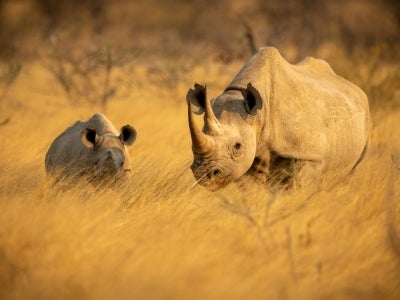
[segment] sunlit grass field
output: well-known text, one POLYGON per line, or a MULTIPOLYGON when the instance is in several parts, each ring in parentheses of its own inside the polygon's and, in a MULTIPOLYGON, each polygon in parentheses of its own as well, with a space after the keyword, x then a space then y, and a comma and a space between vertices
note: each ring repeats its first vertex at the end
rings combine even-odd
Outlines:
MULTIPOLYGON (((109 102, 106 113, 117 128, 129 123, 138 130, 137 142, 129 149, 132 161, 132 177, 115 191, 82 185, 68 191, 61 191, 50 184, 44 172, 44 158, 49 145, 58 134, 79 119, 86 119, 103 108, 93 105, 71 105, 54 77, 41 64, 33 63, 25 66, 8 92, 8 100, 1 103, 1 120, 9 119, 0 128, 0 298, 5 299, 399 299, 400 292, 400 110, 372 110, 373 126, 369 153, 353 175, 332 188, 322 189, 311 197, 304 193, 271 192, 251 180, 214 193, 206 190, 196 184, 189 168, 192 158, 190 137, 187 124, 185 95, 188 87, 185 80, 175 86, 147 84, 140 67, 125 75, 138 79, 125 93, 109 102)), ((226 64, 210 61, 193 69, 187 76, 190 80, 208 84, 210 96, 217 95, 241 67, 242 61, 226 64)), ((384 99, 386 90, 381 89, 380 96, 384 99)))
POLYGON ((300 1, 219 0, 167 1, 86 0, 74 1, 31 0, 0 0, 0 299, 311 299, 400 299, 400 66, 398 4, 392 0, 300 1), (366 157, 352 175, 333 186, 328 182, 316 192, 271 190, 247 178, 213 193, 196 184, 190 169, 192 156, 185 95, 195 82, 205 84, 210 98, 219 95, 237 73, 256 47, 275 46, 289 62, 296 63, 308 55, 326 60, 338 74, 358 85, 367 93, 370 103, 372 124, 370 144, 366 157), (82 184, 68 190, 54 186, 45 174, 44 159, 49 146, 58 135, 78 119, 86 120, 97 112, 105 113, 118 129, 129 123, 139 132, 135 144, 129 148, 132 165, 132 177, 114 189, 82 184))

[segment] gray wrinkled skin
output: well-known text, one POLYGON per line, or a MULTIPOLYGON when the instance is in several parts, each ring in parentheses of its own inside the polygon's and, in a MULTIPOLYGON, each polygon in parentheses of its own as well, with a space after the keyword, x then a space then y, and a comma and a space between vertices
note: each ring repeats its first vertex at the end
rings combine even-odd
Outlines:
POLYGON ((364 92, 352 83, 336 75, 325 61, 308 57, 298 64, 293 65, 284 60, 275 48, 261 48, 244 66, 222 94, 211 101, 207 98, 205 87, 197 84, 187 94, 189 126, 192 140, 192 147, 194 158, 191 168, 196 179, 200 184, 211 190, 216 190, 238 179, 245 174, 254 176, 270 184, 277 183, 300 187, 328 176, 339 178, 348 174, 364 156, 368 141, 370 128, 370 121, 368 100, 364 92), (194 114, 204 114, 204 126, 200 130, 195 121, 194 114))
POLYGON ((129 125, 123 126, 119 133, 110 121, 103 114, 95 114, 87 121, 78 121, 57 137, 51 145, 46 155, 45 162, 46 173, 50 176, 55 177, 57 181, 61 179, 72 179, 78 181, 84 178, 93 184, 110 183, 118 181, 130 174, 131 168, 129 154, 126 147, 132 145, 136 138, 136 132, 134 128, 129 125))

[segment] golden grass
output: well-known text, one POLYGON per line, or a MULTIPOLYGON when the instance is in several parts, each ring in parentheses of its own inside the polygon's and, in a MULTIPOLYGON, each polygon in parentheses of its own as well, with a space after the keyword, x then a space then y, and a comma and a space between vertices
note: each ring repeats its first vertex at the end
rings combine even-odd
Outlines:
MULTIPOLYGON (((49 186, 44 171, 44 156, 53 138, 78 118, 85 119, 95 112, 93 107, 70 107, 56 83, 40 65, 25 66, 21 75, 10 91, 8 103, 2 103, 1 119, 11 116, 10 122, 0 128, 0 298, 8 299, 397 299, 400 295, 400 176, 400 111, 393 112, 381 118, 373 130, 371 147, 366 159, 351 178, 329 190, 323 190, 309 198, 302 192, 295 194, 270 194, 254 183, 248 182, 242 186, 232 185, 219 192, 211 193, 196 185, 189 168, 192 156, 186 118, 185 94, 188 86, 178 86, 171 90, 166 86, 135 86, 128 98, 111 100, 107 114, 117 127, 130 123, 138 130, 138 140, 130 149, 133 171, 130 181, 118 190, 95 190, 89 186, 82 186, 63 193, 49 186)), ((192 70, 191 78, 210 83, 210 95, 218 93, 238 69, 240 64, 222 67, 212 64, 192 70)))

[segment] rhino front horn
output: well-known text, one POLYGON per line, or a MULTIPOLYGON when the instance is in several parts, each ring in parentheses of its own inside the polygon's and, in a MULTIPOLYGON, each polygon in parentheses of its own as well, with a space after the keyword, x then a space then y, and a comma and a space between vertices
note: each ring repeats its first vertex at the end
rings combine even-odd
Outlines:
POLYGON ((193 91, 194 90, 190 90, 188 93, 187 97, 188 111, 188 119, 190 131, 192 142, 192 146, 193 152, 197 153, 198 154, 203 154, 207 152, 212 151, 211 150, 213 146, 213 142, 212 138, 203 133, 199 128, 195 122, 194 117, 194 115, 191 106, 191 102, 189 98, 191 95, 191 91, 193 91))
POLYGON ((204 111, 204 132, 208 135, 215 136, 219 134, 221 130, 220 128, 220 124, 213 111, 211 103, 207 96, 206 86, 195 83, 194 88, 189 90, 187 94, 187 101, 188 105, 193 105, 196 109, 196 111, 192 112, 196 114, 202 114, 204 111))

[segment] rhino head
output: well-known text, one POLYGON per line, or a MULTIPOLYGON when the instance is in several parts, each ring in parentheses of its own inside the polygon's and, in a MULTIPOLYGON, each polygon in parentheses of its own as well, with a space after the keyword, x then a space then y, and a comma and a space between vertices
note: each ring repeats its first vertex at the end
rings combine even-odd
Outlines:
POLYGON ((135 142, 137 134, 135 129, 131 125, 126 125, 121 128, 119 137, 111 134, 99 135, 94 128, 88 127, 81 132, 81 140, 84 146, 90 150, 86 163, 88 170, 92 177, 91 179, 94 181, 102 180, 108 178, 122 177, 131 171, 130 168, 130 164, 129 155, 125 146, 130 146, 135 142))
POLYGON ((262 100, 260 95, 256 89, 249 83, 246 88, 238 89, 227 91, 215 99, 211 102, 207 97, 205 86, 195 84, 194 89, 190 89, 187 94, 188 114, 188 119, 192 143, 192 148, 194 159, 191 168, 195 178, 200 184, 212 191, 216 190, 225 186, 239 178, 249 170, 255 158, 257 143, 257 132, 256 125, 257 113, 262 107, 262 100), (204 113, 204 125, 202 131, 196 124, 194 118, 194 113, 199 115, 204 113))

